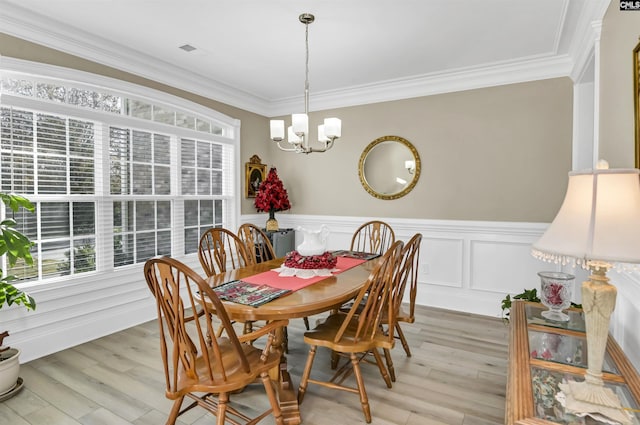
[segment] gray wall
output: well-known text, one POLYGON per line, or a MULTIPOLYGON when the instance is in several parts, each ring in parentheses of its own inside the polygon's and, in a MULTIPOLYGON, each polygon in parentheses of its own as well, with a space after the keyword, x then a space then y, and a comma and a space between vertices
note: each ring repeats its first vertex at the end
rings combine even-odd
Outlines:
MULTIPOLYGON (((339 116, 343 121, 343 134, 332 151, 323 154, 299 155, 280 152, 268 139, 268 120, 264 117, 205 98, 0 33, 0 55, 79 69, 159 89, 199 103, 241 120, 241 155, 240 174, 244 180, 244 162, 257 153, 267 165, 277 167, 293 204, 291 213, 345 216, 369 216, 464 220, 546 222, 552 220, 562 200, 566 186, 566 174, 571 168, 572 85, 568 77, 346 108, 311 114, 310 129, 325 116, 339 116), (370 196, 360 185, 357 170, 360 153, 371 141, 383 135, 397 135, 408 139, 418 149, 423 165, 420 181, 409 195, 397 200, 383 201, 370 196)), ((242 199, 242 214, 255 213, 251 200, 242 199)))
POLYGON ((299 155, 281 152, 276 149, 270 154, 289 193, 294 214, 396 217, 435 219, 542 222, 551 222, 560 205, 566 189, 567 173, 571 167, 572 105, 572 83, 569 78, 560 78, 339 109, 312 114, 309 127, 314 129, 323 117, 336 116, 343 120, 342 136, 331 151, 321 154, 299 155), (357 167, 361 153, 370 142, 383 135, 398 135, 408 140, 416 147, 422 162, 422 174, 414 190, 404 197, 396 200, 380 200, 369 195, 360 184, 357 167))
POLYGON ((612 1, 603 20, 601 39, 600 84, 600 129, 599 133, 600 147, 599 151, 600 157, 608 160, 611 168, 623 168, 634 167, 634 100, 633 77, 633 49, 639 43, 640 29, 640 13, 632 11, 619 11, 619 2, 612 1))

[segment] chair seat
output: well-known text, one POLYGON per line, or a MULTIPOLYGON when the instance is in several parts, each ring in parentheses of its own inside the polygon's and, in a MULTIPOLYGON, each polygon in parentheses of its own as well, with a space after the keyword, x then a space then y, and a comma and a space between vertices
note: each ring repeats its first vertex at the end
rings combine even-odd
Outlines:
MULTIPOLYGON (((182 390, 175 392, 166 392, 169 398, 174 399, 184 394, 192 392, 206 391, 207 387, 216 386, 220 392, 230 392, 244 387, 252 383, 261 373, 277 366, 280 361, 280 353, 272 350, 264 363, 260 359, 263 350, 247 344, 240 344, 248 362, 252 367, 250 374, 244 371, 235 350, 229 339, 225 338, 217 338, 225 368, 226 380, 224 380, 219 368, 213 371, 213 379, 207 377, 209 368, 204 358, 200 355, 196 360, 196 372, 199 377, 191 376, 181 367, 178 374, 178 387, 182 390)), ((208 352, 210 359, 214 358, 213 349, 208 352)))
POLYGON ((371 340, 363 341, 356 341, 355 336, 358 325, 358 317, 352 318, 347 327, 342 337, 339 341, 335 341, 335 336, 348 315, 342 312, 338 312, 331 315, 312 330, 305 333, 304 338, 305 343, 315 346, 321 346, 328 347, 335 351, 346 352, 365 352, 370 350, 374 347, 392 349, 394 344, 383 332, 381 328, 377 330, 375 336, 371 340))
POLYGON ((413 323, 415 322, 415 317, 412 317, 408 311, 407 311, 401 306, 397 314, 396 319, 398 322, 413 323))
MULTIPOLYGON (((411 316, 409 312, 401 305, 398 312, 396 317, 396 321, 400 322, 411 323, 415 323, 415 318, 411 316)), ((347 313, 353 306, 353 301, 344 304, 340 307, 339 311, 343 313, 347 313)), ((381 318, 381 324, 388 324, 388 318, 386 312, 383 312, 381 318)), ((366 297, 358 306, 356 312, 358 315, 362 310, 366 302, 366 297)))

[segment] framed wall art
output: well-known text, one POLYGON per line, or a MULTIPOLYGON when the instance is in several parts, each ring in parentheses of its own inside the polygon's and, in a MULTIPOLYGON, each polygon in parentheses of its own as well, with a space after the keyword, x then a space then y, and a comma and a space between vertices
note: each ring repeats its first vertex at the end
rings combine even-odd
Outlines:
POLYGON ((245 165, 245 169, 246 173, 245 178, 245 197, 251 198, 255 197, 259 187, 266 177, 267 168, 266 164, 262 164, 259 156, 253 155, 245 165))

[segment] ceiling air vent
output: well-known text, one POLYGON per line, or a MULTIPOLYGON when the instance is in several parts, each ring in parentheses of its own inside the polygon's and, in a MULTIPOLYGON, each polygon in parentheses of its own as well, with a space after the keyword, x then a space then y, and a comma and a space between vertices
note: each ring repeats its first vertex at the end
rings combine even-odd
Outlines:
POLYGON ((191 52, 197 49, 195 48, 197 47, 192 46, 188 44, 185 44, 179 47, 179 48, 187 52, 191 52))

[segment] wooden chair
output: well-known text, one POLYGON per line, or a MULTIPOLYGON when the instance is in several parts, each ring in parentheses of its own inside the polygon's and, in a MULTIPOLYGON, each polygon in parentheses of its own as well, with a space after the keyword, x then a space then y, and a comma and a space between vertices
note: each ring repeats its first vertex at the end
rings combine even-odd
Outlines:
MULTIPOLYGON (((240 226, 238 230, 238 237, 243 243, 248 256, 253 263, 255 264, 277 258, 276 257, 275 251, 267 235, 256 225, 249 223, 245 223, 240 226)), ((285 340, 283 344, 286 353, 288 350, 288 333, 285 327, 285 332, 284 336, 285 340)), ((303 318, 306 330, 310 329, 308 317, 303 318)))
POLYGON ((216 425, 223 425, 227 420, 233 423, 255 424, 272 412, 277 425, 283 425, 283 420, 273 384, 267 372, 279 366, 281 353, 272 346, 276 329, 286 325, 288 321, 274 321, 253 333, 239 336, 235 332, 222 303, 209 285, 196 272, 177 260, 167 257, 156 257, 145 262, 144 272, 147 283, 156 300, 158 321, 160 333, 160 348, 164 369, 166 385, 166 398, 175 401, 165 424, 173 425, 181 414, 197 406, 202 407, 217 417, 216 425), (229 404, 230 394, 239 391, 259 378, 262 381, 271 407, 255 418, 250 418, 229 404), (216 314, 226 334, 224 338, 206 338, 214 333, 211 317, 216 314), (263 335, 269 335, 264 348, 259 349, 247 343, 263 335), (202 314, 189 316, 188 311, 196 311, 202 309, 202 314), (185 398, 193 401, 182 408, 185 398))
MULTIPOLYGON (((234 269, 244 267, 253 264, 246 252, 243 242, 232 231, 222 228, 211 228, 202 234, 199 244, 198 257, 201 265, 207 277, 226 272, 229 269, 234 269)), ((252 322, 244 322, 244 332, 249 334, 252 330, 252 322)), ((224 329, 220 328, 217 334, 218 337, 224 329)))
POLYGON ((233 232, 223 228, 211 228, 202 234, 199 244, 198 256, 201 265, 208 277, 225 272, 229 269, 234 269, 244 267, 253 263, 247 254, 243 243, 233 232))
POLYGON ((381 255, 385 253, 395 241, 395 235, 393 229, 385 222, 376 220, 365 223, 356 230, 352 238, 350 250, 372 253, 376 253, 381 255))
POLYGON ((243 243, 248 256, 253 263, 256 264, 276 258, 276 255, 273 247, 267 235, 256 225, 249 223, 245 223, 240 226, 238 230, 238 236, 243 243))
POLYGON ((393 326, 385 333, 381 325, 382 318, 385 313, 392 324, 394 320, 395 308, 392 302, 394 279, 394 269, 400 259, 403 243, 399 240, 386 252, 371 273, 366 283, 357 295, 353 307, 348 313, 338 312, 332 314, 314 329, 304 334, 304 341, 311 346, 306 365, 302 375, 298 393, 298 401, 302 404, 308 383, 316 384, 331 388, 359 394, 363 412, 367 423, 371 423, 371 413, 362 375, 360 365, 369 353, 373 354, 377 365, 388 387, 392 385, 378 348, 389 349, 394 347, 393 326), (326 347, 335 352, 349 357, 347 362, 337 370, 329 382, 309 378, 316 352, 318 346, 326 347), (356 387, 342 385, 345 380, 352 372, 355 377, 356 387), (360 311, 358 307, 366 295, 366 302, 360 311))
MULTIPOLYGON (((422 238, 421 234, 417 233, 404 245, 398 265, 396 268, 396 281, 392 297, 392 302, 394 306, 394 321, 392 322, 389 317, 383 317, 382 324, 387 326, 387 332, 391 326, 393 327, 406 353, 407 357, 411 357, 411 351, 405 336, 400 326, 400 322, 414 323, 415 319, 414 313, 415 309, 415 302, 417 291, 417 279, 419 267, 419 254, 422 238), (403 298, 407 285, 409 285, 410 294, 409 313, 403 307, 403 298)), ((389 349, 385 349, 384 352, 388 371, 392 381, 395 382, 396 378, 392 360, 389 349)))
MULTIPOLYGON (((414 315, 415 307, 415 302, 417 291, 417 281, 420 245, 423 237, 419 232, 413 236, 403 247, 400 258, 395 268, 394 275, 395 282, 392 294, 392 302, 394 306, 395 314, 395 323, 391 323, 388 316, 384 313, 380 324, 387 327, 384 332, 388 332, 388 327, 392 326, 396 333, 395 337, 400 340, 405 351, 408 357, 411 357, 411 351, 405 336, 400 326, 399 322, 407 322, 412 323, 416 320, 414 315), (410 290, 410 309, 408 313, 403 307, 403 297, 408 283, 410 290)), ((385 359, 387 365, 387 369, 392 382, 396 381, 395 371, 391 355, 389 349, 384 349, 385 359)), ((343 305, 339 310, 343 312, 348 312, 353 307, 354 303, 350 302, 343 305)), ((361 301, 356 311, 358 315, 362 310, 366 301, 366 295, 365 299, 361 301)), ((332 367, 335 367, 336 357, 332 357, 332 367)))

